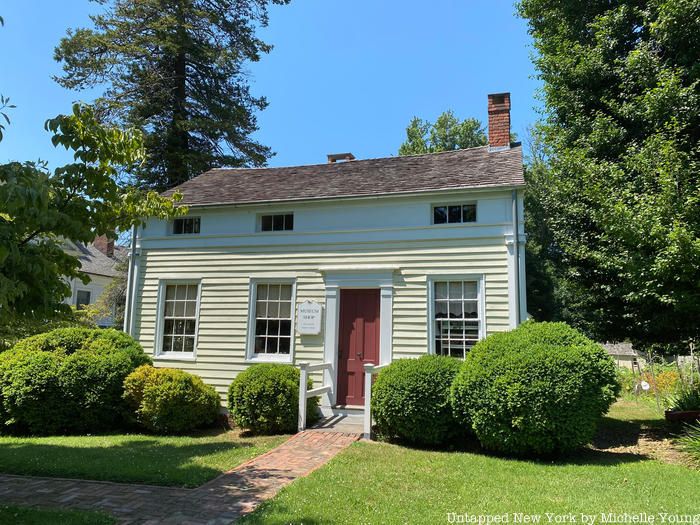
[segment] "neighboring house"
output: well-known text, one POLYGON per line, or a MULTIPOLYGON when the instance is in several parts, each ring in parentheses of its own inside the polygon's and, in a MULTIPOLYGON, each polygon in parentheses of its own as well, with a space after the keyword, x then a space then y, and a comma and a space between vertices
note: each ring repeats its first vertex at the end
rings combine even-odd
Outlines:
POLYGON ((632 344, 628 342, 622 342, 620 343, 604 343, 603 346, 611 357, 613 358, 618 366, 632 369, 639 368, 640 364, 644 365, 644 360, 637 351, 633 349, 632 344))
MULTIPOLYGON (((115 266, 126 257, 125 249, 115 246, 114 241, 108 241, 105 236, 97 237, 92 243, 86 245, 79 243, 68 242, 65 248, 66 252, 77 257, 81 266, 81 270, 90 277, 90 283, 84 284, 79 278, 70 279, 71 295, 65 299, 65 302, 74 306, 79 309, 96 303, 105 289, 118 274, 115 266)), ((96 321, 99 326, 108 327, 113 325, 113 318, 109 316, 96 321)))
POLYGON ((199 375, 223 395, 236 374, 253 363, 330 363, 329 369, 312 374, 316 385, 325 384, 331 387, 321 400, 325 412, 330 407, 363 405, 363 365, 434 353, 463 357, 473 344, 488 334, 513 328, 526 317, 523 211, 523 171, 521 145, 510 143, 510 95, 489 95, 489 146, 427 155, 356 160, 349 154, 329 155, 329 163, 284 168, 214 169, 179 186, 190 214, 171 222, 150 219, 135 235, 125 327, 154 358, 156 365, 181 368, 199 375))

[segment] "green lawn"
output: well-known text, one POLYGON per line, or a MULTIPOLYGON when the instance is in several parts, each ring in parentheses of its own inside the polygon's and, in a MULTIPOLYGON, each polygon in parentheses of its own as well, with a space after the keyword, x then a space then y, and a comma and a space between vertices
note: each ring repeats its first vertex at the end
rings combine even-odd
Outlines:
POLYGON ((604 421, 597 444, 603 450, 585 450, 573 457, 554 462, 507 459, 476 452, 443 452, 419 450, 382 443, 357 443, 310 476, 296 481, 241 522, 248 524, 280 525, 284 524, 359 523, 368 524, 447 523, 448 512, 475 514, 529 513, 542 515, 542 523, 548 523, 545 513, 579 513, 596 514, 600 524, 600 513, 681 512, 697 514, 700 500, 700 473, 683 466, 658 462, 636 454, 621 452, 645 426, 657 427, 662 424, 657 413, 650 405, 624 401, 618 403, 604 421))
POLYGON ((0 437, 0 472, 5 473, 143 483, 189 487, 195 487, 278 445, 285 440, 286 436, 264 437, 242 437, 238 432, 230 431, 183 437, 168 437, 136 434, 57 437, 0 437))
POLYGON ((24 525, 110 525, 115 523, 114 519, 106 515, 101 513, 81 511, 36 509, 23 507, 9 506, 0 506, 0 523, 5 524, 24 525))

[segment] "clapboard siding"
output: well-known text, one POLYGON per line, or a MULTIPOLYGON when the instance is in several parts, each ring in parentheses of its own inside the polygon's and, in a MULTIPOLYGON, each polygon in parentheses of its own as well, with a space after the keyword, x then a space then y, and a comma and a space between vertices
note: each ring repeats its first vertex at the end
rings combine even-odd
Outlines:
MULTIPOLYGON (((201 298, 196 361, 156 360, 157 366, 172 366, 198 374, 224 395, 233 377, 247 366, 245 359, 248 323, 249 282, 251 277, 294 277, 297 283, 296 296, 297 303, 310 299, 323 304, 325 300, 325 287, 320 268, 324 266, 389 265, 399 267, 394 275, 393 320, 393 358, 413 357, 427 352, 427 302, 426 275, 440 273, 485 274, 487 329, 489 333, 507 329, 509 322, 507 250, 502 238, 427 242, 370 244, 357 246, 351 249, 346 246, 297 246, 257 247, 253 250, 245 247, 170 249, 142 249, 139 259, 138 293, 135 299, 136 314, 135 333, 147 352, 153 353, 158 299, 158 282, 163 278, 201 279, 201 298)), ((323 336, 303 336, 295 335, 294 361, 322 362, 323 358, 323 336)))

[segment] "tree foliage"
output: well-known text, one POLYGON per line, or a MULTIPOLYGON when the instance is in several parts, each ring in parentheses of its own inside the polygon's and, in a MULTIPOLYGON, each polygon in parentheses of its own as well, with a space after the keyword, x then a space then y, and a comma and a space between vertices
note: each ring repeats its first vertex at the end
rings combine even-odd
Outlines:
POLYGON ((180 194, 171 199, 162 197, 155 193, 120 186, 116 180, 121 169, 127 168, 143 158, 141 135, 138 131, 103 126, 97 120, 91 106, 74 105, 72 114, 59 116, 46 122, 46 129, 53 133, 52 143, 73 151, 74 161, 51 172, 44 164, 11 162, 0 167, 0 325, 7 326, 31 318, 40 322, 62 313, 69 314, 70 308, 61 301, 70 294, 69 279, 78 278, 87 283, 88 277, 81 272, 78 259, 64 251, 65 241, 88 243, 100 234, 115 238, 115 231, 124 231, 150 216, 166 219, 187 211, 175 206, 180 194))
POLYGON ((95 101, 105 119, 141 129, 145 133, 146 160, 133 173, 142 185, 158 190, 173 187, 213 167, 263 165, 271 154, 270 150, 249 137, 257 128, 255 112, 266 108, 267 100, 251 95, 244 65, 246 61, 258 61, 261 54, 269 52, 271 47, 255 36, 255 29, 268 25, 267 5, 271 3, 284 4, 290 0, 100 0, 93 0, 108 7, 103 13, 91 17, 94 27, 69 30, 55 50, 55 58, 63 64, 64 74, 55 80, 64 87, 77 90, 105 85, 104 94, 95 101))
POLYGON ((542 128, 548 167, 532 172, 529 182, 533 186, 553 246, 549 248, 559 269, 564 308, 576 313, 572 320, 589 334, 604 339, 631 339, 640 344, 677 344, 699 335, 700 291, 700 79, 700 4, 695 0, 555 2, 551 0, 522 0, 518 10, 528 21, 537 52, 535 62, 544 85, 545 118, 542 128))
POLYGON ((440 115, 434 123, 415 117, 411 121, 406 129, 406 139, 399 149, 399 156, 441 152, 487 145, 487 138, 483 127, 480 121, 474 118, 467 118, 460 121, 450 109, 440 115))

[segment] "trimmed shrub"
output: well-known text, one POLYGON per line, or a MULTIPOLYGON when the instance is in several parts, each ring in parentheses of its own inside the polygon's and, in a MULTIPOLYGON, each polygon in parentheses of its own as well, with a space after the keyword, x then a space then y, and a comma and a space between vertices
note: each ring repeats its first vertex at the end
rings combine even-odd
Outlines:
MULTIPOLYGON (((228 396, 228 405, 231 416, 237 426, 248 429, 257 434, 291 433, 297 431, 300 371, 289 365, 266 363, 253 365, 237 375, 230 386, 228 396)), ((309 398, 307 404, 307 420, 312 424, 317 418, 318 398, 309 398)), ((308 387, 312 386, 311 379, 308 387)))
POLYGON ((450 401, 450 387, 461 366, 461 361, 454 358, 434 355, 426 355, 416 359, 400 359, 391 363, 388 367, 380 371, 372 389, 372 413, 376 422, 378 433, 383 437, 420 445, 439 445, 447 442, 460 434, 460 426, 453 416, 450 401))
POLYGON ((163 368, 155 368, 149 365, 145 365, 138 368, 124 380, 124 398, 135 412, 137 422, 149 431, 168 434, 180 434, 212 424, 218 416, 220 407, 220 399, 213 387, 204 383, 200 377, 177 369, 163 368))
POLYGON ((569 452, 589 442, 593 438, 599 418, 605 414, 620 392, 614 362, 602 347, 563 323, 539 323, 529 322, 512 331, 494 334, 479 342, 468 354, 452 386, 451 397, 454 412, 463 424, 471 428, 484 448, 500 452, 519 455, 547 455, 569 452))
POLYGON ((15 432, 42 434, 96 432, 117 428, 126 422, 128 409, 122 397, 124 378, 139 365, 152 362, 137 342, 127 335, 114 330, 106 330, 79 328, 63 328, 22 340, 10 350, 0 354, 0 427, 15 432))

